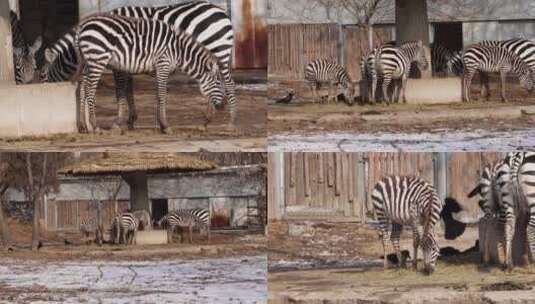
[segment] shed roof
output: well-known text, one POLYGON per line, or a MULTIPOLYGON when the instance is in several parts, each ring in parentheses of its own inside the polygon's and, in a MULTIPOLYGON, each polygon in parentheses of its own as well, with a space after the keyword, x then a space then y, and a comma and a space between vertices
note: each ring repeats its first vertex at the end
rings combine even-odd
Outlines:
POLYGON ((66 166, 59 170, 59 173, 69 175, 95 175, 116 174, 139 171, 145 171, 149 173, 180 172, 195 171, 201 171, 214 169, 218 166, 214 162, 207 160, 202 160, 196 157, 189 155, 158 153, 112 153, 97 159, 87 159, 66 166))

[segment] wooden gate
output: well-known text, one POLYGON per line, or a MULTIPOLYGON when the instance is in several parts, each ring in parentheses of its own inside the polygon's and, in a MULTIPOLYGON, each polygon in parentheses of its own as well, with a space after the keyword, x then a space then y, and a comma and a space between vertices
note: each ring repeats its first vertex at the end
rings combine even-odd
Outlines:
POLYGON ((269 77, 275 78, 292 79, 304 79, 304 71, 305 67, 310 61, 321 58, 338 62, 338 54, 339 30, 337 24, 276 24, 268 26, 268 38, 269 44, 268 59, 269 63, 268 72, 269 77))

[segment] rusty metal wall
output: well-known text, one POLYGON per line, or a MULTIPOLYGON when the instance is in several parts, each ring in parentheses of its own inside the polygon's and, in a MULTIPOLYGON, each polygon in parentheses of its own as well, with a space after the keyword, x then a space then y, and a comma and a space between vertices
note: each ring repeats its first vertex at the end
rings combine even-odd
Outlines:
POLYGON ((276 24, 268 26, 269 53, 268 58, 269 62, 268 73, 269 77, 289 79, 304 79, 304 68, 310 61, 321 58, 327 59, 338 62, 338 52, 339 30, 337 24, 276 24))
POLYGON ((267 53, 268 43, 266 17, 267 15, 267 0, 233 0, 231 6, 232 21, 235 35, 234 67, 238 69, 263 69, 267 68, 268 62, 267 53))

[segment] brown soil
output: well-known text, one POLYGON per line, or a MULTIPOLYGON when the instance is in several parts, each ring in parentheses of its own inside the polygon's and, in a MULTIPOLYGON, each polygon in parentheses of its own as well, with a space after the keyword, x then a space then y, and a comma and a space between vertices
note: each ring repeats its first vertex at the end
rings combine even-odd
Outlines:
POLYGON ((43 246, 37 251, 30 251, 31 235, 32 229, 31 224, 20 223, 13 220, 8 220, 11 240, 12 250, 0 250, 0 258, 35 259, 48 261, 65 260, 95 259, 106 260, 153 260, 178 258, 224 257, 266 254, 266 238, 262 235, 243 232, 229 233, 221 233, 213 232, 209 241, 203 236, 194 233, 192 245, 187 242, 162 245, 135 245, 129 246, 105 244, 101 246, 93 245, 83 245, 81 233, 73 232, 42 232, 40 238, 43 246), (69 244, 64 244, 67 239, 69 244))
MULTIPOLYGON (((479 101, 468 104, 464 103, 429 105, 395 104, 387 107, 382 105, 357 105, 350 107, 342 103, 325 105, 313 103, 310 90, 303 82, 274 82, 269 84, 268 95, 270 102, 268 113, 268 124, 269 136, 283 133, 304 134, 311 132, 322 132, 343 131, 364 133, 369 132, 431 132, 437 129, 487 129, 496 130, 519 129, 533 126, 534 119, 530 116, 519 116, 513 118, 509 116, 499 117, 500 109, 507 109, 517 107, 519 112, 521 106, 535 105, 533 98, 528 98, 527 93, 516 83, 510 83, 508 94, 510 102, 505 104, 499 101, 496 82, 491 83, 491 96, 490 101, 479 101), (484 119, 465 117, 455 117, 456 113, 462 114, 467 110, 486 110, 490 108, 495 109, 493 117, 484 119), (294 100, 289 104, 274 104, 275 100, 285 95, 291 87, 296 93, 294 100), (426 113, 450 113, 456 119, 444 119, 426 118, 426 113), (415 114, 419 117, 408 123, 401 117, 415 114), (392 114, 384 119, 369 119, 371 115, 392 114)), ((479 96, 479 86, 473 85, 473 96, 479 96)))
POLYGON ((134 95, 136 107, 139 116, 133 131, 107 131, 111 125, 117 113, 117 108, 115 94, 115 86, 112 75, 105 75, 98 89, 96 100, 98 125, 105 130, 97 134, 65 134, 43 137, 31 137, 11 139, 0 139, 0 146, 5 150, 53 150, 96 149, 103 147, 108 150, 117 147, 138 147, 142 150, 150 151, 161 150, 172 150, 177 151, 188 147, 188 141, 241 140, 236 149, 250 150, 255 149, 265 149, 265 142, 258 138, 265 138, 267 117, 266 91, 261 88, 261 82, 265 81, 265 72, 259 71, 246 71, 238 74, 237 83, 242 79, 248 79, 246 87, 238 87, 237 91, 238 107, 238 121, 236 130, 228 128, 230 116, 227 110, 218 111, 210 124, 205 127, 205 114, 208 101, 200 94, 198 84, 190 83, 182 76, 177 76, 170 81, 169 88, 167 112, 170 125, 174 131, 174 135, 162 135, 156 125, 155 117, 156 103, 156 82, 152 77, 143 75, 136 76, 134 80, 134 95))

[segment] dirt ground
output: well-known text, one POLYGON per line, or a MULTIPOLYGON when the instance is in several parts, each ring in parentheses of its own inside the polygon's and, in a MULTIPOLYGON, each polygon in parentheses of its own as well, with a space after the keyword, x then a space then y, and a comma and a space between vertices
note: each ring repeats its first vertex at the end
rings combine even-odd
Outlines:
MULTIPOLYGON (((376 231, 369 226, 355 223, 305 222, 300 221, 290 225, 286 222, 271 222, 269 227, 268 250, 268 265, 269 303, 535 303, 535 267, 515 268, 512 273, 505 273, 499 267, 483 268, 479 266, 479 254, 473 248, 478 233, 475 228, 468 228, 462 236, 452 241, 445 240, 438 232, 438 242, 444 251, 437 265, 436 271, 430 276, 407 269, 390 268, 384 272, 382 262, 382 246, 376 231), (447 257, 445 251, 454 248, 463 253, 447 257), (297 224, 298 229, 290 228, 297 224)), ((406 231, 403 235, 401 246, 402 250, 412 249, 410 233, 406 231)))
MULTIPOLYGON (((383 105, 358 104, 351 107, 341 102, 329 105, 313 103, 310 89, 302 82, 296 82, 274 81, 269 83, 268 88, 269 109, 268 114, 268 125, 269 135, 288 134, 294 134, 327 133, 335 131, 344 131, 362 133, 380 133, 384 132, 401 133, 432 131, 438 129, 467 130, 478 128, 496 130, 521 129, 531 127, 534 121, 531 115, 531 107, 535 105, 535 99, 531 97, 516 82, 508 83, 508 89, 509 103, 502 103, 499 99, 497 82, 491 79, 491 97, 489 101, 479 101, 468 104, 461 103, 432 105, 395 104, 387 107, 383 105), (296 92, 294 99, 288 104, 278 104, 274 102, 279 98, 285 96, 290 88, 296 92), (527 107, 527 111, 521 112, 527 107)), ((472 89, 472 95, 475 100, 479 94, 479 85, 473 84, 472 89)))
POLYGON ((105 130, 97 134, 63 134, 47 137, 31 137, 12 139, 0 139, 0 145, 3 150, 20 150, 25 149, 38 151, 63 150, 82 150, 87 151, 133 149, 141 151, 197 151, 201 149, 212 151, 266 150, 266 117, 267 113, 266 92, 266 71, 237 71, 234 76, 237 84, 238 114, 237 130, 227 128, 230 117, 227 110, 217 112, 212 122, 205 128, 205 115, 207 100, 201 95, 197 84, 193 83, 183 76, 177 75, 170 81, 167 112, 170 125, 174 130, 174 135, 162 135, 156 127, 155 115, 156 105, 156 82, 152 77, 143 75, 134 76, 134 97, 139 118, 133 131, 110 131, 109 128, 117 112, 115 94, 115 86, 112 75, 106 75, 99 86, 96 99, 97 107, 96 111, 99 126, 105 130))
POLYGON ((193 243, 177 243, 162 245, 134 245, 130 246, 105 244, 100 247, 96 245, 81 245, 79 233, 43 233, 41 239, 43 246, 36 252, 29 251, 31 228, 29 224, 21 224, 10 219, 9 224, 13 250, 0 250, 0 303, 33 303, 37 301, 41 303, 83 303, 97 301, 103 303, 265 303, 267 296, 267 270, 266 239, 263 235, 240 232, 231 233, 213 232, 210 243, 203 237, 195 233, 193 243))

